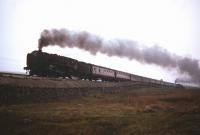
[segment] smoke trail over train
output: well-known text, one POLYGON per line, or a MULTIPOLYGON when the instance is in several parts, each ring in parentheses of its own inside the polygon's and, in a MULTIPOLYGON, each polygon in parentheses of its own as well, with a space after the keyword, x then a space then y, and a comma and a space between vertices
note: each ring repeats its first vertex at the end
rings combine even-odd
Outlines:
POLYGON ((138 61, 142 63, 153 64, 166 68, 173 68, 177 69, 180 73, 183 73, 189 75, 191 81, 200 84, 200 69, 199 65, 198 60, 186 57, 177 56, 177 55, 171 53, 165 49, 155 45, 155 46, 151 47, 143 46, 139 45, 136 41, 130 40, 114 40, 106 41, 103 39, 95 35, 85 32, 78 32, 70 31, 66 29, 54 29, 50 30, 46 30, 42 31, 41 36, 39 40, 39 50, 42 50, 42 48, 51 45, 57 45, 61 47, 67 47, 71 48, 76 47, 87 51, 94 55, 99 52, 107 55, 108 56, 112 56, 125 57, 130 59, 131 60, 133 59, 138 61))

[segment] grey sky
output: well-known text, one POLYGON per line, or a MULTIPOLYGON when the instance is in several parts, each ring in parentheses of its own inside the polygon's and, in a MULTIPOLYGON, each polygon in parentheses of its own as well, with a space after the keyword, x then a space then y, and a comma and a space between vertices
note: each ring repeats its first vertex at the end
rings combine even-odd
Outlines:
MULTIPOLYGON (((146 0, 122 0, 116 1, 112 0, 108 1, 104 0, 99 1, 89 0, 81 1, 83 0, 18 0, 1 0, 0 3, 1 28, 0 37, 0 71, 12 71, 23 72, 23 68, 25 65, 27 53, 37 49, 37 42, 43 29, 61 28, 65 28, 76 31, 83 30, 109 40, 114 38, 117 39, 127 39, 136 41, 147 46, 151 46, 158 45, 172 53, 182 56, 188 56, 196 59, 200 59, 199 53, 200 47, 200 38, 198 37, 200 34, 200 11, 199 13, 200 4, 199 0, 146 0)), ((159 79, 163 78, 165 80, 173 81, 176 77, 181 76, 175 71, 163 69, 155 66, 145 64, 141 64, 133 60, 131 61, 127 60, 126 58, 122 59, 115 57, 109 58, 101 54, 93 56, 88 53, 81 50, 67 48, 63 49, 56 47, 48 47, 43 50, 51 53, 55 53, 100 65, 142 75, 159 79)))

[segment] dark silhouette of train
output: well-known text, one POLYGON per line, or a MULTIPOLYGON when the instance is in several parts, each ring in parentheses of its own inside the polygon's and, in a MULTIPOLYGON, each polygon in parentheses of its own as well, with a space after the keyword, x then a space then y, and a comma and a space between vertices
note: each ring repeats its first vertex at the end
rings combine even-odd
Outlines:
POLYGON ((174 83, 166 82, 162 80, 158 80, 140 76, 120 71, 100 66, 83 62, 70 58, 54 54, 50 54, 45 52, 39 51, 33 51, 32 53, 28 53, 27 56, 27 65, 24 69, 29 71, 29 75, 45 76, 50 77, 67 77, 71 78, 73 76, 77 77, 81 79, 95 80, 110 81, 132 81, 145 83, 159 85, 168 86, 172 87, 176 86, 174 83))

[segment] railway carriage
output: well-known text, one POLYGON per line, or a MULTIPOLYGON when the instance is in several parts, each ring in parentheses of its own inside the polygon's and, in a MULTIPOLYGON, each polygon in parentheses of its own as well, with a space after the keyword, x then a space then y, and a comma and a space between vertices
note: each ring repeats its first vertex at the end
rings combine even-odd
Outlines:
POLYGON ((142 81, 142 77, 140 76, 131 74, 131 81, 141 82, 142 81))
POLYGON ((142 77, 142 82, 146 83, 150 83, 150 79, 146 77, 142 77))
POLYGON ((120 81, 130 81, 131 79, 131 74, 124 72, 120 71, 116 71, 116 79, 120 81))
POLYGON ((91 71, 92 75, 92 78, 95 79, 112 80, 115 80, 115 70, 99 66, 95 65, 92 65, 91 71))

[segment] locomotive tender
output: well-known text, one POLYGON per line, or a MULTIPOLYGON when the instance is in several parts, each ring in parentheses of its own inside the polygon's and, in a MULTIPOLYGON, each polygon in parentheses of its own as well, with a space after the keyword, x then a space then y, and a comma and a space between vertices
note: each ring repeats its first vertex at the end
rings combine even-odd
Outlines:
POLYGON ((153 79, 136 75, 116 70, 96 65, 83 62, 70 58, 61 56, 54 54, 49 54, 45 52, 43 52, 39 50, 40 51, 33 51, 32 53, 28 53, 27 56, 27 67, 23 68, 26 70, 29 70, 29 74, 31 75, 46 76, 52 76, 59 77, 59 76, 72 78, 70 77, 74 76, 78 77, 82 79, 97 80, 99 79, 107 81, 132 81, 146 83, 152 84, 159 85, 174 87, 176 85, 173 83, 167 82, 160 80, 153 79))

